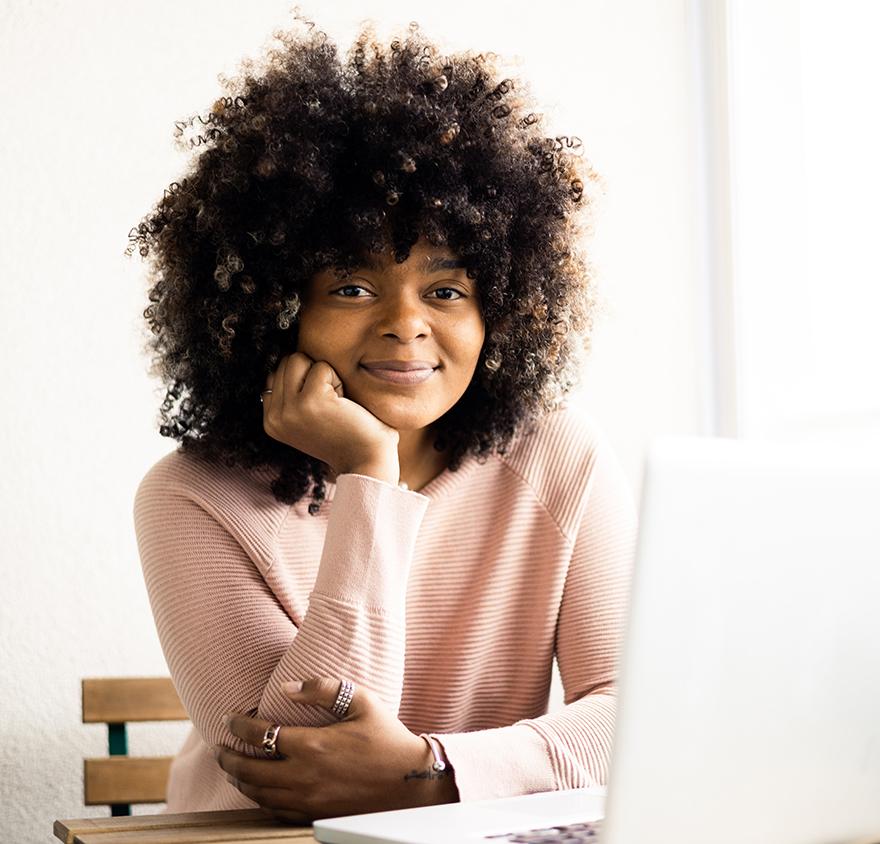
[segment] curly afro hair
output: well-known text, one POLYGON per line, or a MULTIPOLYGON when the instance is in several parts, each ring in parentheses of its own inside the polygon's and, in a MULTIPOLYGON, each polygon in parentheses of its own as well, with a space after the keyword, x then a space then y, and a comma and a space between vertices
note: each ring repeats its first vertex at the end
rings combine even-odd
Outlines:
POLYGON ((472 382, 460 400, 433 425, 436 449, 449 449, 453 472, 469 452, 483 462, 491 452, 504 453, 515 434, 528 429, 577 385, 594 318, 593 271, 578 243, 590 230, 588 182, 602 185, 575 137, 543 137, 542 116, 530 110, 527 85, 498 73, 496 53, 440 55, 414 23, 388 47, 378 43, 372 23, 365 22, 343 62, 325 35, 295 9, 292 32, 276 32, 262 68, 244 58, 236 78, 218 77, 225 92, 208 114, 175 124, 179 147, 193 150, 186 175, 169 186, 153 208, 129 233, 129 249, 147 259, 150 282, 146 350, 167 391, 160 410, 160 434, 178 440, 183 451, 247 468, 275 470, 271 488, 277 500, 291 505, 311 491, 310 513, 316 513, 325 494, 326 465, 266 435, 258 394, 281 358, 295 350, 301 291, 316 272, 331 267, 346 278, 368 253, 389 252, 402 263, 420 236, 457 254, 478 286, 486 337, 472 382))

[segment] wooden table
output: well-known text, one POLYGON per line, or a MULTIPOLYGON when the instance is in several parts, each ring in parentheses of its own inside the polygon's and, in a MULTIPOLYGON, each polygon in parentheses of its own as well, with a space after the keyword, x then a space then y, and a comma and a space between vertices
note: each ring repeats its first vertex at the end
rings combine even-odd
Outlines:
POLYGON ((66 844, 207 844, 211 842, 246 842, 250 844, 280 844, 287 841, 296 844, 317 844, 310 827, 299 827, 282 824, 268 817, 259 809, 246 810, 126 816, 116 817, 57 820, 54 825, 54 835, 66 844))

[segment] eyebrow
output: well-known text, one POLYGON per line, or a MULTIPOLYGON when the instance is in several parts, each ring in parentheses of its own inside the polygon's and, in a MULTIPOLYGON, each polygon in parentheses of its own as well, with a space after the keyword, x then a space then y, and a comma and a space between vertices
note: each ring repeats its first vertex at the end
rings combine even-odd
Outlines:
POLYGON ((425 269, 427 273, 432 273, 436 272, 466 268, 466 263, 460 259, 436 258, 431 257, 427 259, 425 269))
MULTIPOLYGON (((458 269, 462 269, 466 268, 466 264, 463 260, 437 257, 427 257, 423 269, 426 274, 458 269)), ((381 271, 384 266, 378 259, 371 254, 367 253, 360 258, 361 265, 368 269, 375 271, 381 271)))

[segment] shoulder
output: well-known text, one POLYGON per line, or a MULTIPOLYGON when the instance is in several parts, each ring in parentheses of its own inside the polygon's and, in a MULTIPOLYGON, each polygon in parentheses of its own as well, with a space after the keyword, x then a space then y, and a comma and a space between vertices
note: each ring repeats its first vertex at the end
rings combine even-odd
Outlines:
POLYGON ((254 556, 267 560, 272 558, 275 538, 290 508, 277 500, 270 490, 271 473, 264 470, 250 470, 239 467, 229 467, 220 462, 205 460, 178 449, 159 459, 146 473, 138 485, 134 500, 134 515, 137 532, 161 529, 168 521, 186 519, 195 507, 209 514, 217 524, 231 534, 254 556))
POLYGON ((609 467, 614 473, 624 494, 630 494, 618 462, 604 430, 592 413, 581 406, 567 404, 539 418, 533 429, 517 436, 501 460, 530 487, 566 535, 574 536, 599 468, 609 467))

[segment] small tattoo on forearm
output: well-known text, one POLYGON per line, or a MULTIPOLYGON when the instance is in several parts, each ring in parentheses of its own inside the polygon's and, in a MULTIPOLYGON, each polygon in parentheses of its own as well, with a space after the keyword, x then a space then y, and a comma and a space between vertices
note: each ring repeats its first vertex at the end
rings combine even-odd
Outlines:
POLYGON ((449 774, 449 770, 438 772, 431 769, 427 769, 422 771, 413 770, 404 776, 404 780, 417 779, 435 780, 447 777, 449 774))

